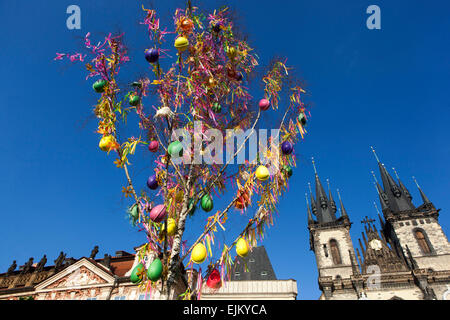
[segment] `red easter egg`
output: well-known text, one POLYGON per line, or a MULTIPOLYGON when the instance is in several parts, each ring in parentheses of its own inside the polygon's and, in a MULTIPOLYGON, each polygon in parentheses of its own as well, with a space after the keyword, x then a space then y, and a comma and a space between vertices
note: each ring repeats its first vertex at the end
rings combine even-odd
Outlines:
POLYGON ((259 101, 259 108, 264 111, 268 109, 269 109, 270 105, 270 101, 264 98, 259 101))
POLYGON ((158 205, 152 208, 150 212, 150 219, 155 222, 159 223, 159 222, 163 221, 167 214, 166 210, 165 205, 161 204, 162 205, 158 205))
POLYGON ((209 276, 207 280, 206 285, 210 288, 214 289, 218 289, 220 288, 222 284, 219 271, 216 269, 214 269, 209 276))
POLYGON ((150 142, 148 147, 149 151, 154 152, 158 151, 159 145, 158 141, 155 140, 150 142))

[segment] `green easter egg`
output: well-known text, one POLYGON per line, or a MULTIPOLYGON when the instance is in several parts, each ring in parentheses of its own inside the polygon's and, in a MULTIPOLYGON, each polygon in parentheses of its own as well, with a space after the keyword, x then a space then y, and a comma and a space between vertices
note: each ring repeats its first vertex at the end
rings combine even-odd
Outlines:
POLYGON ((130 279, 132 283, 136 284, 141 282, 142 280, 144 271, 144 267, 142 263, 139 263, 133 270, 130 276, 130 279))
POLYGON ((168 149, 168 153, 169 153, 171 157, 177 158, 178 157, 182 157, 183 153, 183 147, 181 142, 177 141, 173 141, 173 142, 169 144, 168 149))
POLYGON ((147 271, 147 277, 152 281, 156 281, 160 279, 163 270, 163 266, 162 263, 160 259, 156 258, 151 264, 147 271))
POLYGON ((213 202, 212 198, 208 195, 204 195, 201 200, 201 206, 204 211, 208 212, 212 210, 213 208, 213 202))
POLYGON ((107 83, 108 82, 102 79, 101 80, 97 80, 93 85, 93 89, 98 93, 99 93, 103 92, 105 87, 107 83))

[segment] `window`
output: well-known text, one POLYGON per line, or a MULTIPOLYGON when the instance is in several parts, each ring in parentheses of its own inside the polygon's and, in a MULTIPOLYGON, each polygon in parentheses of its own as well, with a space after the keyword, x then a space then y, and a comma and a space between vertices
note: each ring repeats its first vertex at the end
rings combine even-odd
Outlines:
POLYGON ((140 300, 150 300, 150 294, 147 294, 147 298, 145 299, 145 294, 140 294, 138 299, 140 300))
POLYGON ((330 249, 332 258, 335 265, 338 265, 342 263, 340 254, 337 242, 335 239, 331 239, 330 242, 330 249))
POLYGON ((88 298, 85 300, 96 300, 96 297, 92 297, 94 298, 88 298))
POLYGON ((117 296, 113 299, 116 300, 125 300, 126 297, 124 296, 117 296))
POLYGON ((415 229, 414 232, 414 234, 418 242, 420 248, 424 254, 428 254, 432 253, 431 247, 429 242, 428 239, 427 239, 424 231, 419 229, 415 229))
POLYGON ((266 271, 262 271, 261 274, 261 276, 267 276, 267 272, 266 271))
POLYGON ((240 276, 240 272, 235 272, 235 276, 238 277, 240 276))
POLYGON ((250 257, 249 262, 255 262, 255 259, 251 258, 250 257))

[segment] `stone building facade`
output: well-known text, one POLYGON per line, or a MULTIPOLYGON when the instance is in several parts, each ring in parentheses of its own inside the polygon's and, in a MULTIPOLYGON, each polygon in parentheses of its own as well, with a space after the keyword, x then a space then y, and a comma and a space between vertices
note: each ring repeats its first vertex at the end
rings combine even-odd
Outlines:
MULTIPOLYGON (((132 270, 140 262, 138 254, 132 254, 122 251, 117 251, 114 257, 107 255, 100 259, 94 258, 98 251, 98 246, 92 252, 90 257, 83 257, 77 260, 72 258, 66 258, 62 251, 53 266, 45 266, 46 256, 38 263, 32 263, 32 258, 17 270, 14 262, 7 272, 0 275, 0 300, 15 300, 24 299, 45 300, 157 300, 166 298, 160 296, 161 281, 155 284, 155 290, 147 291, 144 284, 138 285, 131 282, 130 277, 132 270)), ((211 290, 205 284, 200 299, 209 300, 272 299, 295 299, 297 295, 297 285, 295 280, 277 280, 264 247, 257 247, 246 257, 251 268, 247 273, 240 269, 243 265, 242 261, 234 265, 238 268, 233 271, 234 275, 241 272, 244 279, 248 279, 250 281, 229 281, 218 290, 211 290), (251 261, 258 261, 258 266, 254 265, 251 261)), ((183 270, 182 274, 178 280, 171 298, 176 298, 190 287, 193 291, 197 273, 183 270)), ((152 261, 150 257, 144 257, 144 262, 152 261)), ((135 252, 139 252, 141 247, 137 247, 135 252)))
POLYGON ((319 273, 318 282, 322 292, 320 299, 330 300, 357 299, 381 300, 394 299, 423 300, 443 300, 450 299, 450 244, 438 220, 440 209, 436 209, 417 184, 423 203, 416 207, 412 202, 412 196, 399 177, 396 182, 377 158, 383 187, 379 184, 374 174, 376 188, 379 196, 383 217, 378 214, 381 230, 376 229, 375 221, 366 217, 362 222, 365 230, 362 234, 362 241, 358 238, 359 248, 354 248, 350 233, 351 222, 339 194, 340 217, 336 217, 337 207, 330 190, 327 196, 315 169, 316 198, 310 193, 311 205, 307 204, 308 227, 310 234, 310 247, 315 255, 319 273))

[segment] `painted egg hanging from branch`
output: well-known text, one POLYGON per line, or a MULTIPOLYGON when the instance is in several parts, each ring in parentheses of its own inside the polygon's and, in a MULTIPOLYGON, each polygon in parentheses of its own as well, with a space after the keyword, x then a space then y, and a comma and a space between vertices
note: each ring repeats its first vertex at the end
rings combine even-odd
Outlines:
POLYGON ((150 190, 155 190, 157 189, 159 185, 158 183, 156 174, 152 175, 148 178, 147 183, 148 188, 152 189, 150 190))
POLYGON ((203 263, 205 260, 207 256, 207 251, 205 246, 203 243, 199 243, 197 244, 196 244, 192 251, 191 255, 191 259, 194 263, 199 264, 203 263))
POLYGON ((135 203, 129 210, 129 212, 131 216, 134 220, 137 220, 139 217, 139 207, 137 203, 135 203))
POLYGON ((168 145, 168 153, 169 153, 171 157, 175 158, 182 157, 183 155, 183 147, 181 142, 179 141, 174 141, 168 145))
POLYGON ((269 178, 270 174, 268 169, 263 165, 261 165, 257 168, 256 173, 256 175, 257 179, 261 181, 265 181, 269 178))
POLYGON ((153 152, 157 152, 159 147, 159 145, 158 141, 154 140, 150 142, 148 147, 149 151, 153 152))
POLYGON ((108 82, 102 79, 101 80, 97 80, 93 85, 93 89, 98 93, 100 93, 104 92, 104 88, 106 87, 107 83, 108 82))
POLYGON ((219 271, 216 269, 214 269, 210 274, 207 280, 206 284, 209 288, 214 289, 219 289, 222 285, 222 283, 219 271))
POLYGON ((146 49, 145 52, 145 59, 150 63, 154 63, 158 61, 159 57, 159 53, 157 49, 153 48, 149 49, 146 49))
POLYGON ((139 105, 140 99, 138 95, 132 95, 129 97, 129 101, 130 105, 135 106, 139 105))
POLYGON ((305 126, 307 122, 306 119, 306 117, 304 113, 300 113, 298 117, 298 120, 301 122, 302 126, 305 126))
POLYGON ((135 284, 139 283, 141 282, 145 271, 144 267, 142 263, 139 263, 133 270, 130 276, 130 281, 135 284))
POLYGON ((293 173, 293 171, 291 167, 287 165, 286 164, 283 168, 285 173, 288 177, 291 177, 293 173))
POLYGON ((188 48, 189 44, 189 43, 188 39, 182 36, 181 36, 176 39, 174 44, 175 48, 177 48, 179 52, 183 52, 184 51, 188 48))
POLYGON ((281 149, 284 155, 288 155, 292 153, 293 149, 293 144, 288 141, 284 141, 281 146, 281 149))
POLYGON ((160 279, 162 274, 163 268, 163 266, 161 261, 159 258, 155 258, 151 264, 150 265, 147 271, 147 275, 148 279, 154 282, 160 279))
POLYGON ((249 247, 247 241, 243 238, 241 238, 237 241, 236 246, 236 253, 241 257, 245 257, 248 255, 249 251, 249 247))
POLYGON ((207 194, 205 194, 201 199, 201 206, 204 211, 207 212, 211 211, 213 208, 213 201, 211 197, 207 194))
POLYGON ((107 135, 102 137, 99 143, 99 148, 103 151, 109 151, 115 148, 116 142, 115 137, 111 135, 107 135))
POLYGON ((263 111, 265 111, 269 109, 270 105, 270 101, 267 99, 264 98, 259 101, 259 108, 263 111))
POLYGON ((160 204, 162 205, 158 205, 152 208, 150 212, 150 219, 155 222, 159 224, 162 220, 163 221, 167 214, 166 209, 164 204, 160 204))

